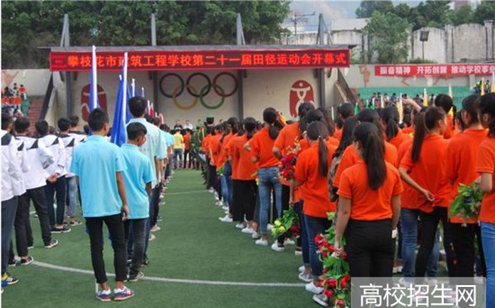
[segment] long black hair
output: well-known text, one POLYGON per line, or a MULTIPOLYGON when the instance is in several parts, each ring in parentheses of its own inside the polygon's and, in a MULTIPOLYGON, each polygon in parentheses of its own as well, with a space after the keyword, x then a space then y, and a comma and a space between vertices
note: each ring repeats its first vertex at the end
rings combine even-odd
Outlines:
POLYGON ((415 116, 415 125, 413 142, 411 155, 412 157, 412 162, 415 163, 419 160, 422 146, 425 137, 428 131, 436 127, 439 120, 445 119, 445 114, 444 110, 436 107, 427 107, 425 111, 420 113, 415 116))
POLYGON ((308 125, 307 130, 307 137, 311 140, 318 142, 318 168, 320 176, 327 176, 328 172, 328 149, 325 143, 325 139, 329 136, 327 127, 324 122, 318 121, 314 121, 308 125))
POLYGON ((482 117, 485 113, 486 114, 490 116, 490 121, 488 124, 489 134, 487 134, 491 137, 495 137, 495 93, 489 93, 484 95, 480 98, 479 111, 480 109, 479 113, 482 117))
POLYGON ((335 124, 332 118, 331 110, 322 106, 321 106, 316 109, 321 111, 326 121, 327 128, 328 130, 329 136, 333 136, 335 131, 335 124))
POLYGON ((246 133, 246 136, 249 141, 252 137, 253 137, 256 132, 257 128, 257 121, 252 117, 248 117, 243 120, 243 127, 246 133))
POLYGON ((399 113, 396 107, 392 106, 390 106, 383 109, 381 115, 383 122, 386 124, 385 135, 388 141, 389 141, 393 138, 398 134, 400 129, 399 126, 399 117, 400 119, 399 113))
POLYGON ((358 123, 357 117, 356 116, 352 116, 348 118, 347 118, 343 125, 342 136, 339 144, 333 156, 335 159, 335 157, 339 157, 345 150, 348 146, 352 145, 353 141, 354 141, 353 132, 358 123))
POLYGON ((277 111, 273 108, 269 107, 264 110, 263 115, 263 119, 265 123, 269 125, 268 129, 270 138, 274 140, 277 138, 280 131, 282 127, 282 125, 277 121, 278 115, 277 111))
MULTIPOLYGON (((445 94, 440 94, 435 97, 435 101, 434 102, 436 107, 443 109, 445 113, 445 114, 449 114, 450 110, 453 109, 453 114, 455 115, 457 111, 457 109, 453 102, 453 100, 449 95, 445 94)), ((452 128, 455 128, 455 121, 453 121, 452 124, 452 128)))
POLYGON ((368 184, 372 190, 377 190, 384 184, 387 174, 386 164, 384 158, 384 152, 385 148, 383 139, 381 136, 379 131, 376 126, 370 123, 361 123, 355 127, 353 134, 355 141, 361 145, 361 155, 364 160, 367 167, 368 179, 368 184))
POLYGON ((299 132, 301 136, 307 129, 308 122, 307 121, 306 117, 307 115, 310 111, 315 110, 313 103, 309 102, 305 102, 298 106, 299 126, 299 132))
POLYGON ((357 115, 357 120, 362 123, 367 122, 365 123, 370 123, 374 124, 377 128, 379 132, 379 137, 380 135, 383 139, 383 128, 381 123, 381 119, 377 111, 372 109, 362 109, 357 115))
POLYGON ((464 129, 474 124, 480 123, 479 122, 478 114, 479 110, 480 100, 480 95, 476 94, 473 94, 463 99, 462 104, 462 111, 465 111, 470 117, 469 123, 463 123, 461 118, 460 124, 461 122, 462 124, 460 125, 464 125, 464 129))

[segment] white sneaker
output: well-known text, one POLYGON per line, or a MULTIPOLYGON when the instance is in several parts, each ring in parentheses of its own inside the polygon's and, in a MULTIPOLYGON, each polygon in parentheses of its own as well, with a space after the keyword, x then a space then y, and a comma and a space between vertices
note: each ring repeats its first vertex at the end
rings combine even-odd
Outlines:
POLYGON ((260 234, 253 230, 252 237, 253 239, 257 239, 260 238, 260 234))
POLYGON ((268 241, 263 239, 259 239, 255 241, 255 244, 261 246, 268 246, 268 241))
POLYGON ((216 205, 223 207, 223 201, 222 200, 218 200, 216 203, 216 205))
POLYGON ((285 249, 285 247, 282 247, 278 246, 278 242, 277 241, 275 242, 271 245, 271 249, 277 252, 283 252, 285 249))
POLYGON ((317 287, 313 282, 307 283, 305 287, 306 291, 316 294, 320 294, 325 290, 321 287, 317 287))
POLYGON ((246 227, 242 229, 241 232, 244 233, 249 234, 253 234, 254 232, 254 230, 248 227, 246 227))
POLYGON ((328 298, 325 294, 320 294, 316 295, 317 294, 313 295, 313 301, 314 301, 321 306, 326 307, 328 307, 329 303, 328 298))
POLYGON ((305 271, 305 266, 303 265, 299 267, 298 270, 300 273, 305 271))
POLYGON ((242 223, 238 223, 234 226, 236 227, 234 228, 241 229, 245 228, 245 225, 242 223))
POLYGON ((155 232, 161 230, 161 229, 158 225, 154 225, 150 230, 150 232, 155 232))
POLYGON ((150 233, 149 241, 152 241, 156 239, 156 236, 154 234, 150 233))
POLYGON ((267 230, 270 231, 273 229, 273 225, 271 224, 267 224, 267 230))
POLYGON ((313 281, 312 280, 311 274, 307 273, 306 274, 303 270, 303 272, 301 272, 298 276, 299 279, 303 281, 308 283, 313 281))
POLYGON ((233 219, 227 215, 226 216, 222 218, 220 216, 219 219, 221 222, 225 222, 229 223, 233 222, 233 219))
POLYGON ((436 286, 438 284, 438 280, 435 278, 428 278, 430 277, 426 278, 426 281, 429 286, 436 286))
POLYGON ((289 238, 286 238, 284 241, 284 245, 295 245, 295 242, 289 238))
POLYGON ((484 277, 480 276, 475 276, 474 278, 474 282, 479 285, 484 283, 484 277))
POLYGON ((208 192, 213 193, 214 191, 213 187, 212 189, 211 187, 208 191, 208 192))
MULTIPOLYGON (((411 286, 413 283, 409 281, 404 277, 403 277, 399 279, 398 283, 402 286, 407 288, 411 286)), ((415 278, 411 278, 411 280, 413 279, 415 278)))
POLYGON ((302 250, 295 250, 294 252, 295 256, 301 256, 302 254, 302 250))
POLYGON ((229 207, 227 206, 222 206, 222 209, 228 211, 229 209, 229 207))

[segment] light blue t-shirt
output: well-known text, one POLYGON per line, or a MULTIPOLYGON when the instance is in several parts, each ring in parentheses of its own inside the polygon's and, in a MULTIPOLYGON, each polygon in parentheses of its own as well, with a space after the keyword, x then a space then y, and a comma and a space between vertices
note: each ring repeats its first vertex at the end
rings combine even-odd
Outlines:
POLYGON ((166 149, 162 142, 162 138, 160 136, 160 129, 154 125, 148 122, 143 118, 132 118, 128 123, 137 122, 142 124, 146 127, 147 131, 146 137, 146 141, 139 149, 142 153, 148 157, 152 165, 153 175, 152 186, 155 187, 157 183, 156 174, 156 167, 154 158, 163 159, 167 156, 166 149))
POLYGON ((99 217, 115 215, 121 213, 122 202, 118 190, 116 174, 125 170, 121 149, 116 145, 107 141, 103 136, 92 135, 83 143, 74 150, 70 171, 79 177, 79 182, 81 194, 83 217, 99 217))
POLYGON ((167 141, 167 147, 169 146, 173 146, 175 142, 174 137, 173 135, 168 132, 165 132, 167 141))
POLYGON ((122 152, 126 169, 123 173, 124 182, 125 182, 126 193, 130 214, 129 219, 141 219, 149 217, 149 199, 145 187, 146 184, 152 182, 153 174, 151 163, 145 155, 139 151, 139 148, 135 145, 125 143, 121 145, 122 152))

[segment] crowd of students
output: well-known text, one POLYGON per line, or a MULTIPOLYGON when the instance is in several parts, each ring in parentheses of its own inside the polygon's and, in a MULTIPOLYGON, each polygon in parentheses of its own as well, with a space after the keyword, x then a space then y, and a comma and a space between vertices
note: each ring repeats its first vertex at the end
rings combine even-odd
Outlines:
MULTIPOLYGON (((437 95, 430 106, 422 106, 412 99, 404 98, 404 118, 400 119, 396 106, 375 109, 364 109, 354 114, 355 107, 349 103, 339 106, 337 124, 333 122, 328 110, 324 108, 315 109, 311 102, 299 105, 299 119, 294 122, 285 121, 277 111, 270 107, 262 111, 263 124, 249 117, 241 121, 233 117, 224 123, 210 126, 206 136, 202 141, 202 149, 206 157, 207 187, 214 193, 226 212, 221 222, 234 222, 241 232, 251 234, 256 245, 269 246, 276 252, 284 251, 288 240, 285 235, 278 238, 270 245, 269 228, 269 216, 271 205, 276 218, 292 205, 300 215, 301 232, 297 240, 296 255, 303 255, 299 278, 307 283, 306 290, 315 294, 313 300, 324 306, 329 304, 322 288, 323 270, 314 239, 317 234, 325 232, 333 223, 327 219, 327 213, 336 211, 335 252, 337 256, 347 253, 351 277, 391 277, 394 273, 403 272, 399 283, 405 287, 426 283, 435 285, 439 258, 439 233, 442 238, 450 284, 454 286, 459 283, 458 277, 467 278, 474 284, 476 263, 481 276, 487 277, 486 307, 495 307, 495 255, 493 251, 493 176, 495 169, 495 92, 480 97, 476 94, 466 97, 459 112, 455 113, 452 98, 444 94, 437 95), (479 218, 466 221, 449 215, 449 206, 457 195, 460 184, 470 185, 475 181, 479 183, 484 195, 479 218), (280 160, 297 146, 302 150, 296 161, 294 178, 288 181, 279 175, 280 160), (346 240, 345 248, 340 239, 343 235, 346 240)), ((458 303, 455 292, 448 292, 446 301, 458 303)))
MULTIPOLYGON (((494 202, 493 179, 495 168, 495 92, 483 96, 471 95, 462 101, 462 110, 454 116, 450 115, 453 103, 449 96, 441 94, 435 97, 434 106, 422 106, 411 100, 405 99, 405 117, 401 120, 395 106, 374 110, 365 108, 354 115, 355 107, 347 103, 338 107, 338 118, 335 125, 328 109, 304 102, 298 107, 298 121, 287 121, 271 106, 263 111, 262 123, 249 116, 241 121, 234 117, 216 125, 211 121, 191 138, 190 150, 202 138, 198 158, 203 157, 207 188, 215 195, 227 215, 219 221, 236 223, 235 227, 255 239, 254 244, 262 247, 269 246, 276 252, 283 252, 286 245, 296 244, 296 255, 302 256, 299 278, 307 283, 306 289, 320 305, 329 305, 323 290, 323 268, 314 238, 331 226, 326 213, 335 212, 335 253, 337 257, 347 254, 352 277, 391 277, 395 269, 401 267, 403 286, 435 282, 439 257, 438 228, 440 221, 450 283, 456 285, 458 276, 473 279, 476 256, 481 258, 481 275, 487 277, 486 307, 495 307, 495 255, 493 206, 494 202), (480 217, 466 222, 450 216, 448 210, 460 184, 468 184, 479 182, 484 195, 480 217), (286 235, 279 236, 270 246, 270 222, 292 206, 298 214, 301 231, 296 243, 286 235), (296 147, 300 149, 292 179, 279 176, 280 161, 296 147)), ((50 234, 70 232, 70 227, 82 224, 76 218, 77 190, 80 190, 82 210, 90 240, 92 264, 100 289, 96 296, 101 301, 128 299, 135 294, 123 282, 136 282, 144 276, 140 269, 148 263, 146 252, 157 226, 159 199, 173 168, 185 167, 178 158, 185 139, 178 131, 172 136, 169 128, 157 119, 146 118, 147 101, 135 96, 128 103, 133 118, 127 126, 128 142, 120 147, 109 143, 106 137, 110 130, 108 115, 98 108, 92 111, 88 120, 91 136, 78 132, 78 117, 58 119, 58 135, 51 134, 47 121, 36 122, 37 139, 28 135, 29 121, 23 117, 12 121, 8 114, 2 116, 2 287, 19 281, 7 273, 9 255, 13 253, 11 234, 15 229, 18 263, 25 266, 33 261, 27 250, 34 245, 29 221, 29 205, 32 200, 40 222, 42 239, 47 249, 59 244, 50 234), (108 226, 115 255, 116 288, 112 294, 105 272, 102 251, 102 223, 108 226)), ((455 303, 456 293, 449 294, 447 298, 455 303)))

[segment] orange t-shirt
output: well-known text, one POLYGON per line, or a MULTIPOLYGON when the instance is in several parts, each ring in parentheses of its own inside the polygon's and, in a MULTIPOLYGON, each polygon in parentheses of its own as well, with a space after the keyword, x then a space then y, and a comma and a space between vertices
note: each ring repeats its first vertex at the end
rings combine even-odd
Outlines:
POLYGON ((343 172, 339 186, 338 195, 345 198, 351 199, 351 207, 350 218, 356 220, 367 221, 371 221, 387 219, 391 219, 393 215, 392 206, 391 202, 393 197, 402 193, 403 188, 399 173, 395 166, 386 162, 387 175, 383 184, 378 190, 372 190, 369 186, 368 179, 367 166, 364 161, 360 159, 357 163, 343 172))
POLYGON ((210 158, 209 147, 210 149, 210 141, 212 136, 213 135, 209 134, 205 136, 202 141, 202 151, 205 153, 206 157, 210 158))
MULTIPOLYGON (((295 180, 303 185, 299 186, 301 193, 301 197, 304 201, 303 211, 305 215, 324 218, 327 217, 327 212, 335 212, 335 205, 330 202, 328 186, 328 175, 320 176, 318 168, 319 163, 318 154, 318 142, 315 142, 306 150, 300 153, 296 163, 295 180)), ((327 145, 328 151, 328 168, 330 168, 332 157, 337 147, 331 145, 327 145)))
POLYGON ((209 149, 210 149, 212 153, 212 157, 213 163, 212 161, 211 165, 216 167, 220 167, 219 163, 219 159, 221 146, 220 140, 222 136, 221 134, 217 134, 213 136, 212 136, 209 142, 209 149))
POLYGON ((433 206, 447 207, 449 203, 449 198, 451 190, 451 186, 445 178, 445 173, 447 162, 447 148, 450 142, 437 134, 427 134, 424 139, 419 159, 416 163, 412 163, 412 146, 410 147, 400 163, 400 167, 406 169, 412 179, 422 187, 432 193, 436 197, 433 202, 428 201, 422 194, 418 193, 416 201, 417 206, 422 212, 431 213, 433 210, 433 206))
POLYGON ((258 163, 253 163, 251 153, 244 149, 244 145, 248 142, 247 135, 241 135, 243 136, 234 137, 230 140, 228 148, 230 148, 229 152, 232 158, 232 179, 238 180, 242 180, 246 181, 255 179, 255 174, 258 169, 258 163))
POLYGON ((18 90, 18 92, 22 94, 22 93, 26 93, 26 91, 25 87, 20 87, 18 90))
MULTIPOLYGON (((479 150, 476 166, 476 172, 481 173, 487 173, 492 174, 492 184, 495 183, 495 137, 487 137, 481 144, 479 150)), ((479 218, 480 221, 490 223, 495 223, 495 190, 492 186, 492 191, 484 195, 482 202, 479 218)))
POLYGON ((257 132, 249 142, 251 146, 251 156, 259 158, 258 164, 260 169, 261 168, 275 167, 279 165, 279 161, 274 155, 272 151, 274 143, 274 140, 269 136, 268 127, 264 127, 259 131, 257 132))
MULTIPOLYGON (((281 130, 279 134, 274 143, 274 148, 277 148, 282 156, 286 155, 288 152, 290 147, 293 147, 297 141, 299 141, 300 134, 299 129, 299 121, 286 126, 281 130)), ((289 181, 283 180, 285 179, 280 178, 281 184, 288 186, 290 185, 289 181)))
POLYGON ((333 136, 335 138, 340 141, 342 137, 343 131, 342 127, 341 129, 337 128, 334 133, 333 136))
POLYGON ((446 129, 443 136, 445 139, 449 139, 453 137, 453 118, 451 115, 447 115, 446 118, 446 129))
POLYGON ((390 143, 395 146, 397 150, 398 150, 400 146, 403 142, 407 140, 411 140, 413 138, 408 134, 404 133, 403 131, 399 130, 398 134, 396 136, 389 140, 389 144, 390 143))
POLYGON ((219 168, 223 166, 228 159, 228 157, 227 146, 230 140, 233 136, 233 135, 231 132, 224 137, 222 141, 220 141, 222 138, 221 136, 219 140, 220 143, 220 147, 218 151, 218 160, 216 163, 217 168, 219 168))
MULTIPOLYGON (((333 185, 337 188, 340 183, 340 179, 343 171, 352 166, 359 160, 361 159, 359 155, 356 151, 353 145, 347 147, 342 155, 342 158, 340 163, 335 174, 333 185)), ((396 166, 398 165, 397 154, 397 149, 391 144, 385 141, 385 147, 384 160, 396 166)))
MULTIPOLYGON (((450 210, 450 203, 455 199, 458 194, 458 188, 460 183, 467 185, 469 185, 475 181, 478 175, 475 171, 476 169, 476 162, 480 145, 485 139, 487 135, 487 130, 483 129, 467 129, 462 133, 457 135, 452 138, 447 149, 447 163, 445 175, 447 181, 454 182, 450 195, 449 208, 450 210)), ((462 219, 456 216, 451 218, 450 217, 451 222, 458 223, 463 223, 462 219)), ((474 218, 465 222, 467 223, 477 223, 477 218, 474 218)))
POLYGON ((2 98, 2 103, 7 104, 9 104, 9 97, 5 96, 2 98))
POLYGON ((187 133, 183 136, 184 142, 184 149, 187 150, 185 151, 190 150, 190 135, 191 134, 187 133))
POLYGON ((414 128, 412 125, 408 127, 404 127, 402 130, 403 133, 408 134, 413 134, 414 132, 414 128))
MULTIPOLYGON (((419 209, 417 200, 419 192, 415 189, 403 181, 403 186, 404 190, 401 196, 401 207, 408 209, 419 209)), ((401 162, 403 158, 410 149, 412 145, 413 139, 411 139, 403 142, 400 146, 398 150, 398 161, 401 162)))

